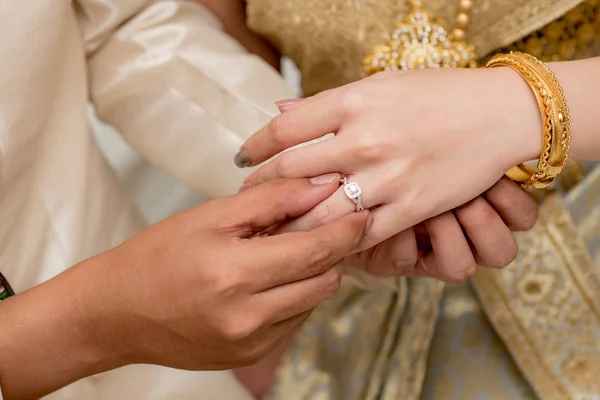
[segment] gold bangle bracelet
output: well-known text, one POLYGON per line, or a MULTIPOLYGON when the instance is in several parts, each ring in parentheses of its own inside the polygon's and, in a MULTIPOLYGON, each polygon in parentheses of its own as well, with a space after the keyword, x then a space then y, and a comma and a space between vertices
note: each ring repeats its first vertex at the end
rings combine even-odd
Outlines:
POLYGON ((533 92, 539 107, 542 121, 543 143, 541 153, 537 165, 537 169, 533 169, 524 164, 511 168, 507 173, 508 177, 526 189, 533 188, 540 189, 549 186, 565 165, 567 161, 569 151, 571 127, 569 114, 562 88, 552 71, 544 64, 534 57, 523 53, 514 52, 509 54, 500 54, 493 57, 486 66, 490 68, 503 66, 509 67, 519 74, 527 83, 533 92))

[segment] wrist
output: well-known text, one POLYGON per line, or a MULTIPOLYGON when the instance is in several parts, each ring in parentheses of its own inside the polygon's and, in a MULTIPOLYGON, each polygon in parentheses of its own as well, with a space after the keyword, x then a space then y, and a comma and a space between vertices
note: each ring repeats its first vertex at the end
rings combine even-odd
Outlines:
POLYGON ((563 90, 570 116, 572 132, 571 136, 570 157, 575 160, 600 160, 600 131, 598 121, 597 105, 600 88, 600 76, 598 72, 600 68, 600 57, 580 60, 549 63, 549 68, 553 71, 563 90))
POLYGON ((99 290, 97 259, 91 259, 40 285, 13 297, 0 304, 0 316, 3 328, 0 332, 0 383, 7 399, 38 398, 82 378, 122 366, 127 363, 111 346, 104 334, 108 321, 104 319, 104 313, 97 311, 101 304, 98 300, 99 290))
POLYGON ((515 71, 508 67, 500 67, 488 69, 496 83, 497 91, 498 113, 501 120, 499 124, 502 130, 500 133, 505 139, 508 146, 505 156, 509 168, 538 158, 541 152, 543 136, 542 121, 539 107, 534 93, 525 80, 515 71))

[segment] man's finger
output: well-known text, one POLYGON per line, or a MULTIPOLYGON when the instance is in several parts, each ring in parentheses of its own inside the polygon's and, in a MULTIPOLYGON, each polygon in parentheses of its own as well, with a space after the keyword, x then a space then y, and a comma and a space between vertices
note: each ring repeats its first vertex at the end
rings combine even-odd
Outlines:
POLYGON ((508 178, 504 177, 483 195, 489 203, 497 212, 509 228, 513 231, 526 231, 532 228, 537 221, 538 215, 538 205, 530 194, 520 188, 508 178))
POLYGON ((356 209, 356 205, 351 201, 347 197, 344 193, 342 186, 327 199, 320 203, 308 212, 298 218, 281 225, 273 232, 277 234, 290 232, 307 231, 311 230, 329 223, 349 214, 354 213, 356 209))
POLYGON ((452 212, 446 212, 423 222, 429 234, 433 251, 423 257, 418 266, 423 270, 423 275, 449 282, 458 282, 466 279, 474 274, 476 267, 476 263, 472 251, 459 223, 452 212))
POLYGON ((276 224, 303 215, 332 194, 339 186, 340 174, 332 173, 309 179, 277 179, 244 191, 238 194, 222 199, 218 199, 206 205, 214 209, 205 213, 211 220, 211 225, 224 232, 242 238, 247 238, 276 224))
MULTIPOLYGON (((375 246, 371 258, 366 265, 366 270, 373 275, 382 277, 397 276, 413 276, 419 253, 418 252, 417 243, 414 230, 412 227, 395 235, 383 242, 375 246)), ((370 251, 366 249, 365 253, 368 255, 370 251)))
POLYGON ((325 274, 338 262, 353 251, 364 235, 369 217, 369 211, 354 213, 338 220, 309 232, 296 232, 273 236, 251 239, 251 248, 245 250, 252 253, 252 261, 246 264, 242 262, 242 267, 247 274, 256 277, 256 286, 251 289, 255 292, 264 292, 264 296, 279 296, 281 301, 286 301, 290 310, 307 309, 314 307, 322 298, 320 292, 327 294, 329 283, 325 274))
POLYGON ((501 268, 506 266, 516 258, 518 247, 512 233, 498 214, 486 200, 480 196, 455 210, 455 214, 460 224, 468 236, 472 244, 477 256, 477 261, 480 266, 495 268, 501 268))
MULTIPOLYGON (((298 231, 307 231, 326 224, 351 213, 355 212, 356 206, 346 195, 343 187, 341 187, 327 199, 320 203, 308 212, 298 218, 279 226, 274 232, 278 233, 298 231)), ((360 183, 363 190, 362 200, 364 207, 368 209, 377 205, 382 200, 377 197, 381 192, 370 186, 369 181, 364 184, 360 183)), ((362 182, 364 178, 360 176, 353 176, 353 181, 362 182)), ((370 248, 379 242, 360 248, 363 249, 370 248)), ((376 208, 373 212, 373 217, 381 210, 376 208)), ((374 217, 374 225, 380 223, 374 217)), ((393 232, 390 236, 396 233, 398 232, 393 232)))
POLYGON ((300 281, 278 287, 255 295, 257 302, 270 318, 269 322, 275 323, 292 318, 316 307, 336 294, 339 289, 341 284, 342 270, 342 266, 335 266, 320 275, 300 281))

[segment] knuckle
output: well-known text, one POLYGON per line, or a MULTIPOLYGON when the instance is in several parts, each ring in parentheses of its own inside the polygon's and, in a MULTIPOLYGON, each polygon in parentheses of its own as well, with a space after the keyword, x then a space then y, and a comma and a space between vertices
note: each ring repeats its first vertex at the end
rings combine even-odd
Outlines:
POLYGON ((260 335, 244 341, 243 346, 240 346, 238 353, 242 363, 246 365, 252 365, 256 363, 262 359, 266 353, 267 347, 264 339, 264 335, 260 335))
POLYGON ((340 107, 343 113, 347 115, 351 114, 355 114, 359 113, 363 111, 368 102, 367 96, 362 92, 353 88, 349 88, 342 93, 340 101, 340 107))
MULTIPOLYGON (((424 216, 424 223, 428 228, 433 228, 436 224, 436 218, 432 218, 440 215, 435 206, 435 202, 431 200, 432 198, 432 189, 426 185, 420 185, 416 184, 410 179, 402 179, 397 184, 404 190, 404 194, 396 206, 396 210, 399 214, 408 218, 409 216, 418 215, 424 216)), ((412 175, 412 170, 405 170, 405 175, 412 175)))
POLYGON ((289 153, 284 153, 277 157, 275 164, 275 171, 278 176, 285 177, 291 177, 295 176, 296 169, 296 164, 294 163, 292 158, 289 153))
POLYGON ((494 220, 496 214, 493 208, 489 207, 483 207, 478 210, 477 214, 473 216, 471 223, 471 228, 475 230, 484 230, 490 227, 494 220))
POLYGON ((236 349, 236 361, 237 367, 245 367, 253 365, 259 362, 263 358, 265 354, 262 353, 254 342, 246 341, 236 349))
POLYGON ((389 147, 380 141, 376 139, 377 135, 373 135, 365 134, 357 144, 357 145, 353 150, 354 156, 363 161, 372 162, 380 160, 384 158, 387 152, 389 147))
POLYGON ((266 190, 263 199, 268 197, 270 200, 280 208, 285 207, 285 205, 297 198, 300 193, 300 187, 297 180, 291 180, 284 177, 277 177, 272 180, 270 180, 264 184, 266 190))
POLYGON ((259 361, 272 352, 273 349, 276 345, 282 338, 281 336, 271 331, 268 331, 263 334, 259 336, 251 343, 250 348, 249 354, 246 356, 251 360, 253 364, 259 361))
MULTIPOLYGON (((378 245, 378 241, 377 241, 375 236, 370 230, 365 232, 362 236, 357 234, 354 238, 353 244, 356 249, 365 250, 370 249, 378 245)), ((374 268, 373 266, 368 268, 374 268)))
POLYGON ((253 313, 248 314, 246 313, 231 313, 222 319, 219 324, 220 329, 219 332, 221 336, 225 341, 232 342, 237 342, 246 340, 254 333, 258 330, 261 325, 261 320, 253 313))
POLYGON ((241 352, 241 366, 245 367, 254 365, 261 361, 267 354, 269 352, 266 350, 262 347, 254 347, 250 346, 250 347, 246 346, 241 352))
POLYGON ((400 273, 404 272, 408 269, 414 268, 418 261, 418 253, 410 253, 394 258, 393 265, 395 272, 400 273))
POLYGON ((455 271, 449 271, 443 274, 441 279, 445 282, 450 283, 459 283, 469 279, 475 274, 476 270, 476 265, 474 261, 466 267, 458 269, 455 271))
POLYGON ((493 192, 491 191, 495 189, 491 189, 487 195, 490 200, 494 202, 494 206, 499 210, 504 211, 509 211, 514 208, 514 199, 510 196, 504 196, 499 193, 493 192))
POLYGON ((310 212, 312 215, 315 223, 315 227, 324 225, 330 222, 334 219, 335 215, 335 209, 334 205, 326 201, 318 205, 310 212))
MULTIPOLYGON (((310 250, 309 251, 309 272, 312 276, 316 276, 322 274, 327 271, 332 261, 333 254, 329 248, 328 243, 322 243, 322 244, 310 250)), ((329 243, 329 240, 325 241, 329 243)))
POLYGON ((340 270, 337 268, 332 268, 324 274, 323 290, 322 291, 326 298, 330 298, 338 292, 341 286, 342 275, 340 270))
POLYGON ((289 114, 278 114, 272 121, 269 125, 269 138, 277 145, 282 146, 286 146, 291 130, 291 126, 289 114))
POLYGON ((248 273, 244 268, 234 267, 228 268, 220 268, 213 279, 214 283, 214 286, 221 295, 227 298, 232 297, 239 293, 246 284, 248 280, 248 273))
POLYGON ((272 180, 267 183, 270 187, 269 189, 274 193, 279 193, 284 196, 291 194, 289 193, 296 194, 297 188, 292 181, 279 177, 272 180))

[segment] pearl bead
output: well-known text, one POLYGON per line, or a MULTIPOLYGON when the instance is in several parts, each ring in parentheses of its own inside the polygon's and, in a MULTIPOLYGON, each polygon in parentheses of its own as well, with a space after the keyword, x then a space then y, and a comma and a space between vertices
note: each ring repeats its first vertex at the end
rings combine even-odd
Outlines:
POLYGON ((469 21, 469 16, 465 13, 459 13, 456 19, 459 26, 463 27, 467 25, 469 21))
POLYGON ((461 0, 460 3, 460 7, 463 9, 467 10, 471 8, 472 6, 472 0, 461 0))
POLYGON ((455 39, 461 41, 459 40, 464 40, 465 36, 465 34, 464 30, 460 29, 454 29, 453 31, 453 35, 455 39))

